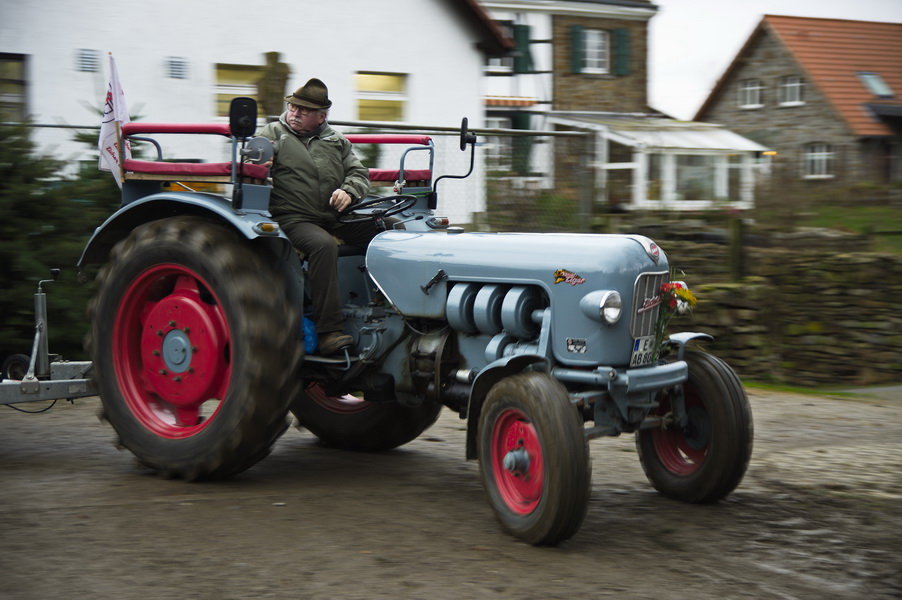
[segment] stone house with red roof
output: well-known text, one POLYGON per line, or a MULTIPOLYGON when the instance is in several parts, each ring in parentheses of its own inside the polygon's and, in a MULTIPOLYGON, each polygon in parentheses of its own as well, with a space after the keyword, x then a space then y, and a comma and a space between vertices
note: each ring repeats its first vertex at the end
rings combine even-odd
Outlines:
POLYGON ((777 152, 773 157, 773 176, 783 181, 828 182, 832 185, 848 185, 860 182, 883 184, 902 182, 902 23, 891 23, 765 15, 698 111, 694 120, 728 124, 732 130, 777 152))

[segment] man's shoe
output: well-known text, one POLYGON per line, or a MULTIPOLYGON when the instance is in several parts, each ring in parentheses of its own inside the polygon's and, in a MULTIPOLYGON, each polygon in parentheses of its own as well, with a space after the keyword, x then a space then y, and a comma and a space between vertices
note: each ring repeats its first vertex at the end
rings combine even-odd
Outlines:
POLYGON ((336 331, 322 334, 319 339, 319 354, 324 355, 329 355, 334 354, 343 349, 352 345, 354 341, 352 337, 340 331, 336 331))

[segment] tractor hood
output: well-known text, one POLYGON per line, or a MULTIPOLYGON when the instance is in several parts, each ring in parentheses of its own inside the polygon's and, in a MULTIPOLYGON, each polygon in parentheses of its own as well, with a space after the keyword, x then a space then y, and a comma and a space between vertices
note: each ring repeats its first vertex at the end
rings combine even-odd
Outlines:
POLYGON ((557 296, 581 296, 593 290, 616 289, 631 296, 632 287, 639 272, 668 270, 666 255, 650 239, 636 235, 567 234, 551 233, 478 233, 389 231, 377 236, 369 245, 366 258, 369 273, 383 294, 403 315, 439 319, 444 317, 449 288, 456 282, 468 282, 538 286, 552 298, 557 296))

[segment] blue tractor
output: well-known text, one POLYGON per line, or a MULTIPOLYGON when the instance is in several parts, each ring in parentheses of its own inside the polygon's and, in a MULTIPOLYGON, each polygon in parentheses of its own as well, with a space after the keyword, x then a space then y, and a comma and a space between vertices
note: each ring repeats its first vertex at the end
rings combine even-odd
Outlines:
MULTIPOLYGON (((692 503, 714 502, 728 495, 742 480, 751 456, 753 429, 749 402, 737 374, 718 357, 686 347, 705 333, 662 334, 674 301, 668 256, 650 239, 636 235, 468 233, 435 215, 437 178, 432 173, 433 140, 423 135, 348 135, 354 143, 401 144, 405 147, 398 170, 371 169, 371 180, 395 184, 390 195, 369 197, 342 218, 371 221, 382 230, 363 253, 340 253, 339 267, 346 331, 355 344, 338 356, 320 356, 304 326, 307 301, 304 262, 269 213, 268 141, 253 137, 257 106, 250 99, 235 99, 229 124, 125 124, 123 139, 156 144, 159 133, 224 135, 231 142, 231 160, 223 163, 177 163, 149 160, 124 160, 122 207, 96 229, 79 262, 83 274, 97 264, 97 292, 88 309, 91 325, 87 346, 93 362, 88 376, 121 443, 146 466, 166 476, 191 480, 224 478, 240 473, 265 457, 289 424, 289 413, 326 444, 361 451, 386 451, 419 437, 447 406, 466 421, 465 457, 478 460, 487 497, 503 529, 532 544, 554 545, 576 534, 586 514, 592 484, 588 440, 634 432, 640 460, 651 484, 665 496, 692 503), (429 154, 429 168, 405 169, 405 158, 414 150, 429 154), (227 185, 228 194, 202 190, 209 183, 227 185)), ((470 149, 471 172, 476 138, 462 123, 460 150, 470 149)))

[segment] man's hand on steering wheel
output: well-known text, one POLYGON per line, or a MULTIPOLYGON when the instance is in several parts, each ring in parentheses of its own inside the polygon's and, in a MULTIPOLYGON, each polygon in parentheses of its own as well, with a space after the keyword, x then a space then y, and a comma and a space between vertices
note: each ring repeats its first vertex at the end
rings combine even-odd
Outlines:
POLYGON ((363 200, 353 205, 350 209, 339 216, 339 221, 346 224, 372 221, 378 225, 387 217, 397 214, 413 206, 417 200, 417 196, 409 195, 395 195, 397 196, 375 197, 363 200), (381 205, 389 205, 385 208, 374 208, 381 205), (372 208, 370 212, 360 212, 372 208))
POLYGON ((353 203, 353 199, 349 193, 342 189, 337 189, 332 193, 329 204, 340 213, 346 210, 353 203))

